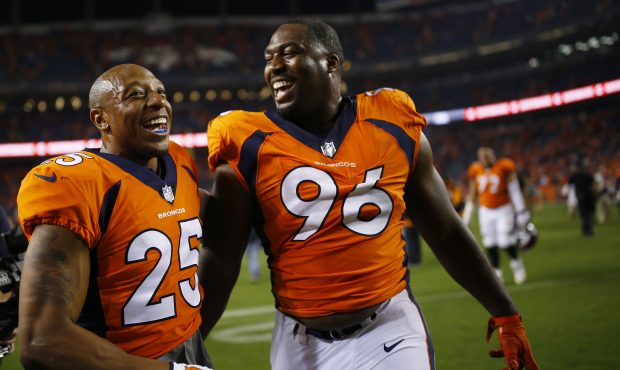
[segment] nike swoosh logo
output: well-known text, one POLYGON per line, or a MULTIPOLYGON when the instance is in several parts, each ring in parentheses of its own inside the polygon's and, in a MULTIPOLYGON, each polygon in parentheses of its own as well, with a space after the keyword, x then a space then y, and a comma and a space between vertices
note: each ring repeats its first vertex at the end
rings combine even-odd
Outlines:
POLYGON ((386 344, 384 344, 384 351, 388 353, 390 352, 403 341, 404 341, 404 338, 389 346, 386 346, 386 344))
POLYGON ((54 173, 52 173, 52 176, 47 176, 38 174, 34 174, 35 176, 40 178, 46 181, 51 182, 56 182, 57 178, 56 174, 54 173))

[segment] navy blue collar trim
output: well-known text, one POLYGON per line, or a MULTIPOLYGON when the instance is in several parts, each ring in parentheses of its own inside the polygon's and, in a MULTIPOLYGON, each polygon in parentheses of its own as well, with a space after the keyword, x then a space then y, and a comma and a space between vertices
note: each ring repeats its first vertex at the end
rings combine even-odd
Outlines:
POLYGON ((355 96, 350 97, 343 97, 336 122, 324 138, 318 136, 305 130, 280 116, 276 111, 272 110, 265 111, 265 115, 278 126, 299 141, 309 147, 321 153, 323 153, 320 147, 327 143, 332 143, 337 151, 349 130, 355 121, 357 116, 357 101, 355 96))
MULTIPOLYGON (((172 187, 172 192, 176 197, 177 177, 177 171, 176 164, 168 152, 159 158, 158 165, 164 167, 165 175, 164 180, 155 173, 149 169, 133 161, 127 159, 120 156, 107 153, 101 153, 99 149, 87 148, 83 150, 103 158, 114 164, 126 172, 132 175, 147 186, 153 188, 164 200, 163 187, 168 186, 172 187)), ((173 205, 173 202, 168 201, 173 205)))

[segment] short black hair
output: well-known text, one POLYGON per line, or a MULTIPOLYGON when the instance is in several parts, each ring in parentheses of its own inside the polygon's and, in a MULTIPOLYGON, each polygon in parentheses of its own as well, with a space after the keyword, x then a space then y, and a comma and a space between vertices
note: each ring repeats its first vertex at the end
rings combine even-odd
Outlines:
POLYGON ((294 18, 282 23, 285 24, 296 24, 305 25, 308 29, 308 34, 313 42, 317 42, 324 46, 329 52, 337 55, 340 61, 340 69, 342 69, 342 64, 344 61, 344 55, 342 46, 338 35, 332 26, 320 20, 304 18, 294 18))

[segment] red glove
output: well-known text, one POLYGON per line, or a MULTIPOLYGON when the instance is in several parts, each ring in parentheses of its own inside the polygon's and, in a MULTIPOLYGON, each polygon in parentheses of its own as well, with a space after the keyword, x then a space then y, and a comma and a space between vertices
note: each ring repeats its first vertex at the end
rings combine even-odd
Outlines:
POLYGON ((489 353, 491 357, 505 357, 507 365, 507 370, 520 370, 524 367, 528 370, 539 370, 539 367, 535 360, 527 338, 521 318, 519 314, 515 314, 511 316, 495 317, 489 318, 486 340, 488 343, 494 330, 498 328, 498 338, 502 349, 491 350, 489 353))

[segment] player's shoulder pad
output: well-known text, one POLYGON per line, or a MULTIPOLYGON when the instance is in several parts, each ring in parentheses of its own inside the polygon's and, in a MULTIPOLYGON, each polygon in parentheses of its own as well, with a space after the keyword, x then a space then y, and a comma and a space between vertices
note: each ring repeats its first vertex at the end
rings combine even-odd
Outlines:
POLYGON ((52 176, 47 180, 51 180, 54 176, 58 176, 62 174, 68 175, 70 174, 73 178, 90 177, 92 176, 93 172, 101 171, 101 167, 97 163, 97 155, 84 151, 80 151, 61 155, 45 160, 29 172, 36 176, 45 179, 43 176, 52 176))
POLYGON ((358 95, 359 100, 361 96, 363 99, 381 101, 384 103, 391 101, 395 104, 400 104, 404 103, 407 104, 411 101, 411 97, 405 92, 401 90, 395 88, 389 87, 382 87, 374 90, 370 90, 358 95))
POLYGON ((470 176, 471 176, 473 172, 483 168, 483 166, 480 162, 476 161, 472 163, 469 166, 467 171, 470 176))
POLYGON ((264 112, 251 112, 239 110, 235 110, 222 113, 208 123, 207 134, 210 150, 213 150, 215 145, 221 141, 228 142, 237 142, 242 141, 258 129, 267 130, 274 130, 264 112))
POLYGON ((240 110, 231 110, 223 112, 209 122, 208 127, 225 127, 233 125, 242 125, 247 123, 253 120, 257 116, 263 114, 258 112, 252 112, 240 110))
POLYGON ((191 157, 189 153, 186 148, 177 143, 177 142, 170 140, 169 142, 168 149, 168 153, 174 158, 180 158, 191 157))
POLYGON ((498 162, 502 167, 515 170, 514 169, 516 168, 516 163, 512 159, 504 157, 503 157, 499 159, 498 162))
POLYGON ((412 124, 417 125, 426 126, 426 119, 417 111, 414 103, 410 96, 404 91, 393 88, 384 87, 379 89, 365 92, 357 95, 358 110, 359 118, 364 119, 371 118, 385 120, 397 124, 408 126, 412 124))

